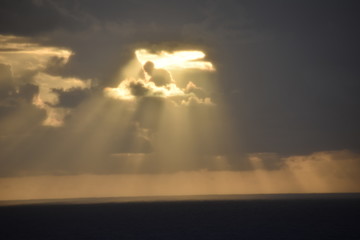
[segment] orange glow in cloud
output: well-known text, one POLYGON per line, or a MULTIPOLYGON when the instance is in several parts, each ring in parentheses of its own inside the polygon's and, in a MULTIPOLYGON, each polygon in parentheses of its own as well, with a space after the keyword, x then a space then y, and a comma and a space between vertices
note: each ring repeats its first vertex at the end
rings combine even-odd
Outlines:
POLYGON ((66 64, 73 52, 67 49, 55 47, 42 46, 36 43, 29 42, 29 39, 22 37, 7 35, 0 35, 0 62, 10 65, 15 76, 20 76, 24 72, 31 70, 32 71, 40 71, 45 69, 48 63, 52 58, 56 58, 61 60, 61 64, 66 64))
POLYGON ((208 61, 203 61, 205 54, 201 51, 191 50, 170 52, 164 51, 153 53, 145 49, 140 49, 135 52, 136 56, 141 64, 144 65, 145 62, 150 61, 154 62, 154 63, 157 68, 174 69, 197 69, 207 71, 216 71, 212 63, 208 61))
MULTIPOLYGON (((208 61, 203 61, 206 55, 202 51, 192 50, 168 52, 166 51, 161 51, 154 53, 146 49, 139 49, 135 51, 135 53, 137 59, 132 61, 122 69, 123 78, 120 83, 116 88, 111 88, 109 87, 104 89, 105 94, 109 97, 121 100, 134 100, 138 95, 134 94, 132 89, 136 88, 144 90, 142 96, 155 96, 167 98, 168 97, 185 97, 180 102, 184 105, 189 104, 191 99, 197 103, 207 104, 211 104, 210 98, 201 99, 194 95, 186 93, 186 89, 180 88, 177 84, 177 79, 173 79, 171 73, 172 70, 185 70, 196 69, 202 71, 216 71, 212 63, 208 61), (166 72, 171 80, 167 84, 159 86, 154 83, 142 67, 148 60, 154 63, 156 69, 160 69, 161 73, 166 72), (144 75, 138 74, 142 72, 144 75)), ((190 82, 189 85, 197 88, 194 83, 190 82)))
POLYGON ((67 63, 73 54, 71 50, 63 48, 48 46, 43 46, 37 43, 31 42, 30 39, 23 37, 8 35, 0 35, 0 62, 10 66, 12 76, 16 82, 16 78, 20 78, 29 73, 29 71, 34 73, 30 79, 30 82, 39 87, 39 94, 33 100, 33 104, 39 108, 46 110, 48 116, 42 124, 46 126, 58 127, 63 125, 63 119, 70 111, 69 109, 55 108, 45 103, 56 104, 57 102, 57 96, 51 89, 57 89, 68 90, 74 88, 80 88, 82 89, 89 88, 91 80, 84 80, 72 77, 73 78, 65 78, 61 76, 55 76, 45 72, 47 68, 53 59, 58 59, 57 64, 61 66, 67 63))
POLYGON ((113 98, 123 100, 131 100, 135 99, 135 97, 131 91, 131 89, 130 85, 133 84, 140 84, 145 88, 143 89, 147 89, 149 95, 156 96, 166 97, 181 96, 185 93, 174 84, 169 84, 169 85, 165 87, 165 86, 158 87, 152 82, 148 82, 141 80, 136 80, 126 79, 119 84, 117 88, 105 88, 104 90, 106 95, 113 98))

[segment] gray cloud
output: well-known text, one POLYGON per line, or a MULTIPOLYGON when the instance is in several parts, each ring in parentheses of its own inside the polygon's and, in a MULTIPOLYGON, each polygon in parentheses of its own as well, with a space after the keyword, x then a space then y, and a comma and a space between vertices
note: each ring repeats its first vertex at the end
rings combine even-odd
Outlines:
POLYGON ((3 100, 9 97, 13 94, 15 94, 15 85, 13 81, 11 69, 11 66, 4 64, 0 63, 0 99, 3 100))
POLYGON ((59 89, 54 88, 56 89, 52 89, 52 92, 58 95, 58 100, 56 104, 55 104, 51 106, 69 108, 73 108, 77 106, 85 100, 89 98, 91 93, 91 90, 87 89, 77 88, 71 88, 67 90, 59 89))
POLYGON ((5 119, 9 116, 21 110, 27 110, 22 108, 31 107, 32 109, 31 104, 33 99, 39 92, 39 87, 30 83, 23 83, 19 84, 16 83, 11 70, 11 66, 4 64, 0 63, 0 118, 5 119))
POLYGON ((144 96, 148 94, 149 93, 149 89, 145 87, 145 85, 141 82, 131 82, 129 86, 131 94, 134 96, 138 97, 140 96, 144 96))
POLYGON ((2 33, 9 34, 28 35, 33 36, 45 32, 54 30, 54 28, 59 28, 64 27, 69 30, 79 30, 84 27, 81 21, 70 17, 61 12, 54 5, 52 1, 19 1, 17 2, 6 0, 2 2, 0 22, 1 22, 0 27, 2 33), (25 23, 31 23, 29 24, 23 24, 25 23))

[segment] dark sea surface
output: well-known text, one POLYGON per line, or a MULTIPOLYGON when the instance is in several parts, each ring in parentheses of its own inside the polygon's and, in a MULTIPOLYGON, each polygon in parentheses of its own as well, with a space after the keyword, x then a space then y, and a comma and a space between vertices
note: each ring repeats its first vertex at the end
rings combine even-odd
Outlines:
POLYGON ((168 239, 293 239, 337 239, 341 240, 352 239, 360 240, 360 194, 286 194, 282 195, 243 195, 209 196, 156 197, 138 198, 110 198, 24 201, 0 202, 0 239, 168 239))

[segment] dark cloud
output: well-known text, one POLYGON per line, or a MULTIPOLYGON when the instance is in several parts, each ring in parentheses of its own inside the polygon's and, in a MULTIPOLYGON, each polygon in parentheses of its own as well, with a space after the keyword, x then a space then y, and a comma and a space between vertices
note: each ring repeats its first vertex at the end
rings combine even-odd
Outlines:
POLYGON ((67 90, 59 89, 52 89, 52 92, 58 95, 58 99, 57 103, 52 106, 56 107, 73 108, 77 106, 85 100, 89 98, 91 93, 91 90, 87 89, 76 88, 72 88, 67 90))
POLYGON ((33 101, 34 97, 38 95, 39 93, 39 86, 32 84, 24 84, 19 87, 19 94, 18 92, 19 97, 23 99, 29 103, 31 103, 33 101))
POLYGON ((131 82, 129 86, 131 94, 134 96, 138 97, 147 95, 149 93, 149 89, 142 83, 144 82, 131 82))
POLYGON ((11 34, 33 36, 59 28, 65 28, 69 30, 78 30, 85 26, 78 21, 70 16, 67 16, 54 7, 53 1, 28 1, 24 0, 16 1, 6 0, 1 2, 0 19, 0 31, 4 34, 11 34))
POLYGON ((23 104, 30 105, 34 97, 38 94, 39 90, 38 86, 28 83, 16 84, 16 83, 11 70, 11 66, 4 64, 0 64, 0 118, 6 118, 10 114, 18 110, 23 104))

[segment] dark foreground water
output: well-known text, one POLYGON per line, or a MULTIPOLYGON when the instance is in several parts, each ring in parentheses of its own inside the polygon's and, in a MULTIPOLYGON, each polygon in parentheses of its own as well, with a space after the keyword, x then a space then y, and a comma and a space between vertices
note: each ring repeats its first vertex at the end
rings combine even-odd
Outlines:
POLYGON ((7 202, 0 207, 0 239, 165 239, 278 239, 337 239, 341 240, 352 239, 360 240, 360 194, 336 195, 280 195, 264 196, 190 197, 181 199, 177 198, 119 199, 87 200, 81 200, 53 201, 49 203, 40 203, 22 202, 22 205, 12 205, 7 202))

